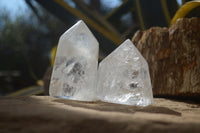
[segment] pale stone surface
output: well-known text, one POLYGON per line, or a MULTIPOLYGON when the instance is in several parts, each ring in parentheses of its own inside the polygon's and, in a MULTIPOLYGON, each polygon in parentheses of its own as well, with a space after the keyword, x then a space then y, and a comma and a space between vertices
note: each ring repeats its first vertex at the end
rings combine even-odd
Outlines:
POLYGON ((98 86, 97 92, 99 100, 115 103, 125 104, 132 105, 136 105, 145 106, 151 104, 153 101, 151 82, 150 79, 148 65, 146 61, 142 56, 137 49, 132 43, 130 40, 127 40, 122 44, 114 51, 109 55, 100 63, 99 68, 98 75, 99 73, 98 86))
POLYGON ((95 99, 95 92, 97 77, 98 54, 99 50, 99 45, 97 41, 91 32, 83 21, 79 21, 62 35, 60 38, 58 46, 54 65, 50 85, 50 96, 56 97, 65 98, 76 100, 90 101, 95 99))
POLYGON ((197 103, 188 103, 181 101, 175 101, 167 99, 155 98, 153 104, 149 106, 145 107, 131 106, 116 104, 101 102, 89 102, 77 101, 65 99, 56 99, 51 97, 45 96, 38 96, 24 97, 0 97, 0 133, 55 133, 59 132, 70 133, 191 133, 200 133, 200 105, 197 103))

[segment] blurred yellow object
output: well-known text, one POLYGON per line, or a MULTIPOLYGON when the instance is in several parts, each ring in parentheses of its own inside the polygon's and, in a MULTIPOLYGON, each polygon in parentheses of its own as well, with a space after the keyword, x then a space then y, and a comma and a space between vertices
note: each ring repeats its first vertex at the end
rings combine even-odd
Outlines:
POLYGON ((43 80, 37 80, 37 85, 42 86, 44 86, 44 84, 43 80))
POLYGON ((29 87, 21 89, 21 90, 8 94, 7 96, 28 96, 35 95, 39 95, 44 93, 44 91, 43 87, 39 86, 29 86, 29 87))
MULTIPOLYGON (((182 18, 186 16, 188 14, 194 9, 198 7, 200 7, 200 0, 197 0, 189 2, 186 3, 182 6, 180 8, 176 13, 173 18, 170 25, 171 25, 177 21, 177 19, 182 18)), ((197 13, 199 16, 200 12, 197 13)), ((191 16, 194 17, 196 16, 191 16)))
POLYGON ((52 50, 51 51, 51 66, 55 65, 54 64, 55 56, 56 56, 57 46, 54 46, 52 50))

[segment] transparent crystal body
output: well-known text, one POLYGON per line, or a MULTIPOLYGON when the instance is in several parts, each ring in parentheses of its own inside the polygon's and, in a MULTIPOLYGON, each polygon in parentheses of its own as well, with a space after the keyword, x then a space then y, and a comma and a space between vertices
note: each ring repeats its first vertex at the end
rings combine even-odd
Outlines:
POLYGON ((96 99, 95 89, 96 89, 98 59, 99 45, 97 41, 91 32, 83 21, 79 21, 68 30, 60 37, 59 41, 56 55, 52 74, 50 84, 50 91, 49 89, 50 96, 56 97, 65 98, 76 100, 91 101, 96 99))
POLYGON ((130 40, 127 40, 123 43, 115 50, 102 61, 99 65, 98 75, 98 79, 97 94, 99 99, 103 101, 122 104, 133 105, 145 106, 151 104, 153 101, 152 89, 151 84, 149 73, 148 65, 146 61, 137 49, 132 43, 130 40))

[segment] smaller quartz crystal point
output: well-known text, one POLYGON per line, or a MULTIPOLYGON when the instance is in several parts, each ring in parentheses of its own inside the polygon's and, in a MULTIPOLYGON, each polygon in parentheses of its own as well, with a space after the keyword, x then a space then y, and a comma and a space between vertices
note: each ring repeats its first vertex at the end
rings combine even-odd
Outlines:
POLYGON ((49 89, 50 96, 71 99, 75 100, 90 101, 94 100, 96 96, 95 95, 97 76, 98 55, 99 49, 99 44, 91 32, 83 21, 79 21, 68 30, 60 37, 56 54, 55 61, 51 78, 50 87, 50 91, 49 89))
POLYGON ((146 61, 137 49, 130 40, 127 40, 123 43, 100 63, 99 67, 98 76, 99 74, 98 83, 97 94, 99 99, 103 101, 122 104, 133 105, 145 106, 151 104, 153 101, 152 89, 151 84, 149 73, 148 65, 146 61))

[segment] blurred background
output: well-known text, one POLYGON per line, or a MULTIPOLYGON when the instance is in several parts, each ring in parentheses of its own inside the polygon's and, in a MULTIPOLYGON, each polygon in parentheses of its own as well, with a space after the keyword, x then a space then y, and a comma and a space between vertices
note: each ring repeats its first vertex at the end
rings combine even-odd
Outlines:
POLYGON ((57 45, 60 35, 80 19, 84 20, 100 43, 100 60, 102 59, 118 46, 122 42, 126 39, 132 37, 137 30, 144 30, 154 26, 168 27, 170 24, 173 17, 176 12, 187 0, 111 0, 1 0, 0 3, 0 96, 11 95, 29 95, 33 94, 44 95, 44 76, 51 64, 51 51, 57 45))

